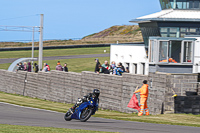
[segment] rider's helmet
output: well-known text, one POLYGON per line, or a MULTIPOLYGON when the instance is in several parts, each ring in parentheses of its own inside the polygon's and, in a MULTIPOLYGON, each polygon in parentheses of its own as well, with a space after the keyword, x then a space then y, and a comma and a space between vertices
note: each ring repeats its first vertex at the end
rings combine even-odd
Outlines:
POLYGON ((97 89, 95 89, 94 88, 93 93, 96 97, 97 99, 99 97, 100 93, 101 92, 97 89))
POLYGON ((79 107, 79 105, 83 103, 81 102, 83 102, 81 98, 78 98, 77 104, 79 107))

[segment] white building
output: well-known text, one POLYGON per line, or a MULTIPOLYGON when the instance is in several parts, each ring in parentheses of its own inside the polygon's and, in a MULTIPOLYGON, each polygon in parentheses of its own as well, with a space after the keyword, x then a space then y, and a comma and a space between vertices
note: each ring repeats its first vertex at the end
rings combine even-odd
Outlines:
POLYGON ((122 62, 125 67, 129 67, 130 73, 139 74, 143 74, 148 75, 149 72, 154 72, 179 73, 200 73, 200 9, 200 0, 193 1, 191 0, 160 0, 162 11, 152 14, 137 18, 130 21, 134 23, 138 23, 141 29, 143 37, 144 43, 122 44, 111 44, 111 49, 110 60, 117 62, 122 62))

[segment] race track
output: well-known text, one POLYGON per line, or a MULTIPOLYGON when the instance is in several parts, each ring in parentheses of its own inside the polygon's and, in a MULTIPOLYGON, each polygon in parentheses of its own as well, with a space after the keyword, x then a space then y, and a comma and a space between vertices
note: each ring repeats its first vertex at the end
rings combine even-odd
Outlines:
POLYGON ((200 132, 200 128, 198 127, 189 127, 183 126, 165 125, 157 124, 145 123, 135 122, 116 120, 97 118, 92 117, 86 122, 80 122, 79 120, 65 121, 63 117, 65 116, 63 115, 65 114, 56 112, 37 109, 26 107, 22 107, 20 106, 3 103, 0 102, 0 124, 22 125, 30 126, 51 127, 63 128, 78 129, 90 130, 103 131, 117 132, 132 133, 198 133, 200 132))

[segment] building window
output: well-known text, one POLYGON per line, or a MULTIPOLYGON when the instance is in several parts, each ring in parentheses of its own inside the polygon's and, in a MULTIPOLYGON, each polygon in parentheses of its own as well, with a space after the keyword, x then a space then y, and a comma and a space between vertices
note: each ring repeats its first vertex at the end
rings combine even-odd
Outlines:
MULTIPOLYGON (((159 44, 159 62, 166 63, 191 63, 193 62, 192 58, 193 60, 193 43, 189 41, 160 41, 159 44)), ((154 54, 153 52, 152 54, 154 54)))
POLYGON ((200 8, 200 1, 198 0, 160 0, 161 5, 162 9, 167 9, 171 8, 178 9, 195 9, 200 8))
POLYGON ((168 32, 168 28, 161 27, 160 30, 160 32, 168 32))
POLYGON ((184 42, 184 49, 183 58, 183 62, 192 62, 192 42, 184 42))
POLYGON ((182 42, 180 41, 170 41, 168 50, 169 52, 169 56, 168 54, 169 60, 169 62, 176 63, 180 63, 181 62, 180 57, 181 59, 181 48, 182 42))
POLYGON ((149 54, 150 52, 149 57, 149 62, 155 62, 154 59, 154 53, 153 55, 154 49, 154 44, 155 46, 154 41, 155 40, 150 40, 150 44, 149 47, 150 47, 149 51, 150 49, 149 54))
POLYGON ((167 59, 168 55, 167 52, 168 54, 168 42, 166 41, 162 41, 160 42, 159 51, 159 62, 169 62, 167 60, 169 59, 167 59))
POLYGON ((199 28, 195 27, 160 27, 160 31, 161 37, 178 37, 176 38, 182 37, 182 38, 186 35, 200 35, 200 33, 199 28))

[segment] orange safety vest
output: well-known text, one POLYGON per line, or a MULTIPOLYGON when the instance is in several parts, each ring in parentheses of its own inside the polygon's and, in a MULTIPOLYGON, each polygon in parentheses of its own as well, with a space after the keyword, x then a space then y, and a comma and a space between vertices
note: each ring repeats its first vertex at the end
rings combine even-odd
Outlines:
POLYGON ((143 86, 139 89, 136 91, 135 92, 135 93, 139 93, 140 91, 140 96, 141 98, 145 98, 148 97, 148 92, 149 94, 148 88, 148 84, 143 84, 143 86))

